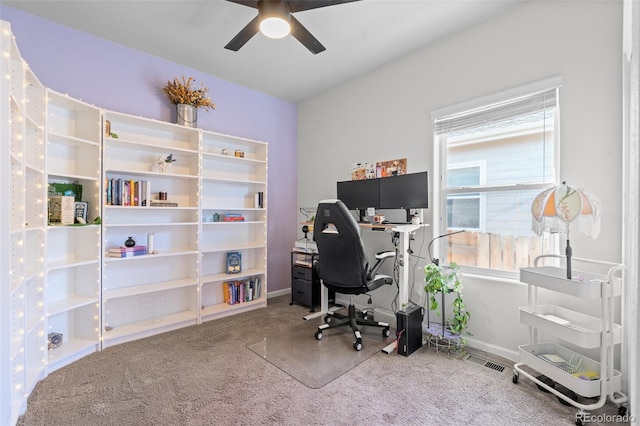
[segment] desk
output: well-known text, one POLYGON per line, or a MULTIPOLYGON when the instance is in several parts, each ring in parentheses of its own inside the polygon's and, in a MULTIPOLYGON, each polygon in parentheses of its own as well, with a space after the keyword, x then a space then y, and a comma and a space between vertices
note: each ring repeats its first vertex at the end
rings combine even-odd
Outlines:
MULTIPOLYGON (((398 286, 399 288, 398 301, 400 309, 402 309, 408 304, 409 298, 409 268, 405 267, 405 263, 407 263, 408 257, 410 234, 427 225, 423 224, 416 225, 412 224, 379 224, 361 223, 360 226, 363 230, 374 232, 397 232, 400 237, 398 245, 398 255, 402 255, 402 259, 399 263, 399 279, 398 286)), ((320 311, 304 317, 306 320, 324 315, 329 310, 328 303, 328 289, 322 284, 321 297, 321 307, 320 311)))

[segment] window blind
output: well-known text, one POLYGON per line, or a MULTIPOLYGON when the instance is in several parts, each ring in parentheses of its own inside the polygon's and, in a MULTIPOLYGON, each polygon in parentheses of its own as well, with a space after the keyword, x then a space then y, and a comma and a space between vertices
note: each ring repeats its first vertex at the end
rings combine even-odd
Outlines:
POLYGON ((487 124, 530 114, 536 112, 555 108, 557 104, 558 93, 559 87, 546 90, 536 93, 518 97, 484 106, 479 108, 468 110, 442 117, 434 120, 435 132, 438 135, 480 126, 487 124))

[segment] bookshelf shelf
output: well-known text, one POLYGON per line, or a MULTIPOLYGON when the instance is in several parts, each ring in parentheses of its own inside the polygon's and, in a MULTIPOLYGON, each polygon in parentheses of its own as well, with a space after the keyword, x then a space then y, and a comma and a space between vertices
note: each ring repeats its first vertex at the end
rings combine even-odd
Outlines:
POLYGON ((241 280, 256 276, 259 276, 265 273, 264 269, 255 268, 244 271, 238 274, 231 274, 221 273, 215 274, 205 275, 200 278, 203 283, 208 283, 228 281, 234 281, 241 280))
POLYGON ((256 242, 252 243, 250 242, 248 243, 232 243, 224 245, 217 245, 205 247, 201 247, 201 253, 210 253, 232 251, 239 251, 243 250, 250 249, 266 248, 266 244, 262 242, 256 242))
POLYGON ((96 297, 92 298, 70 297, 62 300, 56 301, 51 301, 48 306, 48 315, 53 316, 81 307, 88 305, 94 304, 98 304, 99 302, 96 294, 96 297))
POLYGON ((103 300, 109 300, 126 297, 149 293, 160 292, 165 290, 176 289, 184 287, 196 286, 199 281, 192 279, 182 279, 180 280, 176 280, 165 282, 150 284, 129 287, 103 291, 103 300))
POLYGON ((127 170, 112 168, 105 170, 110 174, 125 174, 131 176, 152 176, 176 179, 198 179, 198 174, 183 174, 163 172, 158 172, 143 170, 127 170))
POLYGON ((134 340, 196 324, 197 322, 197 315, 191 311, 185 311, 153 318, 131 323, 126 325, 113 327, 103 333, 103 348, 134 340))
MULTIPOLYGON (((119 138, 109 138, 109 143, 112 148, 118 148, 135 151, 147 151, 157 153, 160 151, 158 146, 153 141, 145 142, 134 140, 130 140, 119 138)), ((174 146, 166 146, 166 148, 171 150, 172 153, 178 153, 194 155, 198 155, 198 150, 191 148, 184 148, 178 145, 174 146)))
POLYGON ((85 146, 85 145, 92 146, 96 148, 100 147, 100 141, 94 141, 72 136, 51 131, 48 134, 49 142, 68 146, 72 148, 81 148, 85 146))
POLYGON ((98 344, 92 339, 73 338, 65 341, 63 345, 57 348, 48 351, 48 369, 54 371, 98 350, 98 344))
POLYGON ((202 176, 202 180, 206 182, 219 183, 224 184, 243 185, 250 184, 259 185, 263 185, 267 182, 263 180, 246 179, 240 178, 227 178, 207 176, 202 176))
POLYGON ((264 301, 262 297, 261 299, 232 305, 225 303, 218 303, 204 307, 201 312, 202 321, 206 321, 220 318, 226 316, 234 315, 244 311, 255 309, 264 306, 264 301))

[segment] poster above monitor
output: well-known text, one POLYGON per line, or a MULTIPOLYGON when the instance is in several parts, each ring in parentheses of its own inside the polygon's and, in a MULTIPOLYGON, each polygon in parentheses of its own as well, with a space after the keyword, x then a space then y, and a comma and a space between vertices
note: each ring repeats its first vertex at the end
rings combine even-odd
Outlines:
POLYGON ((375 163, 354 163, 350 165, 351 180, 361 180, 400 175, 406 174, 407 170, 407 160, 405 157, 404 159, 400 159, 384 161, 380 161, 375 163))

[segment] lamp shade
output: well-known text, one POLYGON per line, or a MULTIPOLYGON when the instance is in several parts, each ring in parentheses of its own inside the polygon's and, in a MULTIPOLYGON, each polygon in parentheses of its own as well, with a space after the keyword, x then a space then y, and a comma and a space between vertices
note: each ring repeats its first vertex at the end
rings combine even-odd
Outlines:
POLYGON ((260 22, 259 26, 261 33, 268 37, 278 39, 286 36, 291 32, 290 20, 291 12, 289 4, 287 1, 272 1, 258 1, 258 7, 260 22))
POLYGON ((594 239, 599 235, 600 229, 601 206, 599 200, 590 193, 579 188, 570 186, 563 182, 562 184, 546 190, 539 194, 533 201, 531 210, 533 218, 532 229, 537 235, 541 235, 545 231, 553 233, 566 233, 567 244, 565 250, 567 279, 572 279, 572 270, 571 265, 572 249, 570 245, 570 233, 580 232, 590 236, 594 239))
POLYGON ((562 184, 548 189, 539 194, 532 203, 531 212, 533 217, 532 224, 532 230, 538 235, 542 235, 543 232, 564 233, 568 236, 576 232, 582 233, 596 239, 600 232, 600 221, 602 209, 599 200, 592 194, 580 188, 571 186, 563 182, 562 184))
POLYGON ((262 33, 266 36, 270 38, 278 39, 287 36, 290 32, 290 25, 288 21, 281 17, 277 17, 268 17, 262 20, 260 24, 260 29, 262 33))

